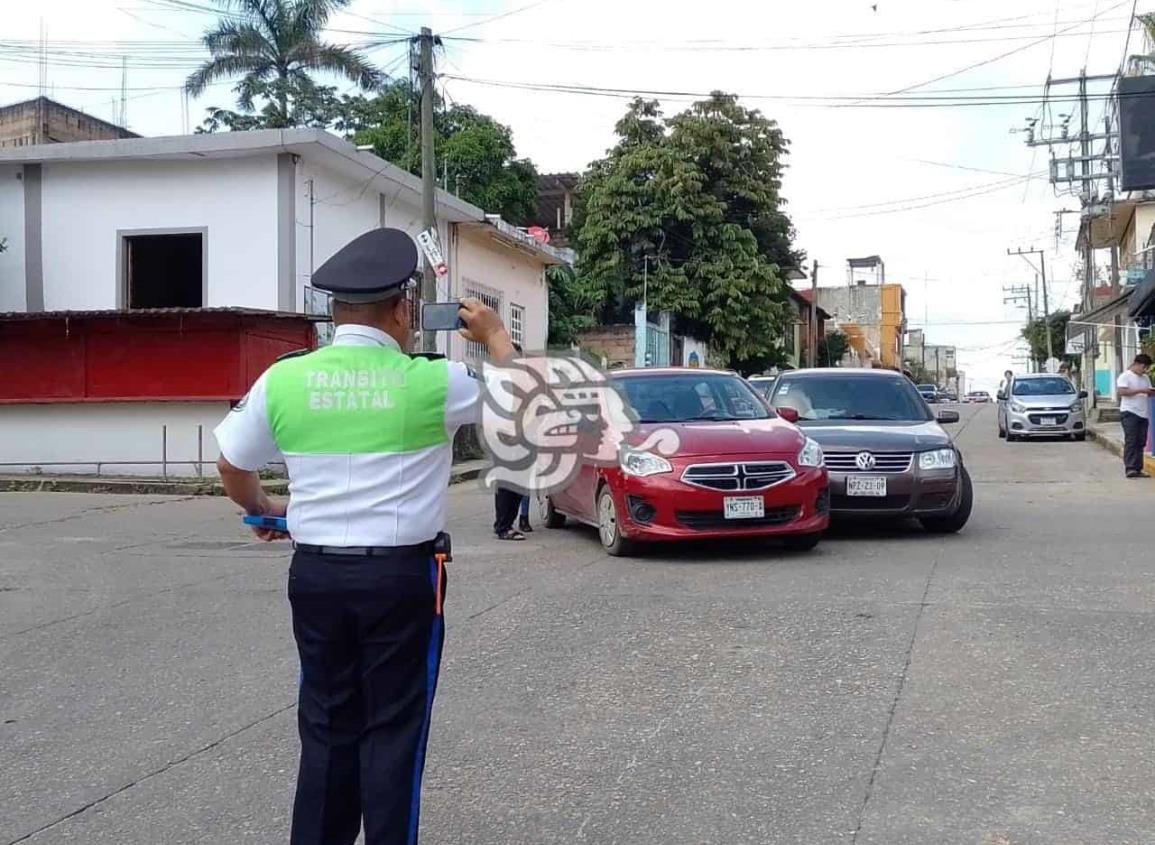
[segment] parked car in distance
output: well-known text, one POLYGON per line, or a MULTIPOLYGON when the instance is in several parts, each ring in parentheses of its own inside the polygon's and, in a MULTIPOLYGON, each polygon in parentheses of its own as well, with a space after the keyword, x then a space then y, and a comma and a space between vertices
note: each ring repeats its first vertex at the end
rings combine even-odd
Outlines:
POLYGON ((752 376, 748 378, 748 382, 764 399, 768 400, 774 384, 776 380, 777 376, 762 375, 764 376, 752 376))
POLYGON ((1086 440, 1086 415, 1083 401, 1088 395, 1086 391, 1077 391, 1072 382, 1065 376, 1043 373, 1016 375, 1009 386, 1000 391, 997 416, 998 436, 1009 441, 1039 436, 1061 436, 1080 441, 1086 440))
POLYGON ((597 527, 602 545, 610 555, 626 555, 641 542, 760 536, 781 537, 789 549, 806 550, 815 547, 829 523, 829 490, 822 452, 817 442, 769 409, 746 380, 733 373, 706 369, 656 369, 617 370, 610 375, 638 416, 639 424, 621 453, 618 465, 606 467, 583 462, 570 485, 539 499, 544 524, 552 529, 563 525, 567 517, 597 527), (648 436, 660 428, 674 429, 681 442, 675 454, 667 456, 636 449, 648 436))
POLYGON ((958 396, 956 392, 947 390, 940 393, 940 396, 943 401, 951 403, 958 403, 958 396))
POLYGON ((919 384, 917 387, 918 392, 924 399, 927 403, 932 404, 939 402, 939 392, 937 387, 932 384, 919 384))
POLYGON ((969 403, 991 403, 991 395, 986 391, 972 391, 966 395, 965 400, 969 403))
POLYGON ((935 415, 911 382, 901 374, 880 369, 836 369, 797 370, 780 377, 770 400, 775 409, 823 446, 830 481, 831 511, 833 516, 917 518, 926 530, 937 533, 957 533, 968 521, 973 503, 973 487, 961 454, 941 424, 958 422, 959 412, 946 409, 935 415))

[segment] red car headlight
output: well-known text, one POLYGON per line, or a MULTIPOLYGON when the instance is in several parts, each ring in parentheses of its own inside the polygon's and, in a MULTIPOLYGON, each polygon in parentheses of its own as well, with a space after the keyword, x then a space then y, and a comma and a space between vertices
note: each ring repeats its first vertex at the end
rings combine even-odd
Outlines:
POLYGON ((620 454, 619 461, 622 471, 629 475, 642 477, 671 472, 673 468, 669 461, 659 455, 650 452, 626 450, 620 454))

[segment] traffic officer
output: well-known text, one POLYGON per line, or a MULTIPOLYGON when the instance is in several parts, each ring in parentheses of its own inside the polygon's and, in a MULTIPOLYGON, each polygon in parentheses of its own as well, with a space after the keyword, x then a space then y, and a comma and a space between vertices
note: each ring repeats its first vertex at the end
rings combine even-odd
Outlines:
MULTIPOLYGON (((412 238, 397 229, 376 229, 353 240, 314 273, 313 286, 332 294, 335 329, 332 345, 278 361, 257 379, 249 393, 214 431, 220 448, 219 470, 228 496, 249 514, 285 515, 295 550, 289 572, 288 594, 302 671, 298 710, 301 756, 291 834, 292 845, 353 845, 363 821, 366 845, 413 845, 417 840, 421 775, 442 648, 446 505, 454 432, 479 418, 479 384, 465 364, 409 356, 411 307, 407 296, 419 258, 412 238), (288 505, 270 500, 263 491, 256 470, 282 455, 290 477, 288 505)), ((484 344, 495 360, 512 355, 511 341, 497 314, 476 300, 464 300, 461 311, 464 338, 484 344)), ((262 539, 277 539, 277 532, 257 529, 262 539)))

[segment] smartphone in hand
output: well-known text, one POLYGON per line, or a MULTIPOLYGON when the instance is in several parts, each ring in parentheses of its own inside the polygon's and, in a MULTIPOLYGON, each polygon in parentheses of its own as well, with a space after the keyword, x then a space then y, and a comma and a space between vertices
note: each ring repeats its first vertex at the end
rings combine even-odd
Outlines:
POLYGON ((444 303, 429 303, 422 306, 421 327, 423 331, 454 331, 465 327, 466 325, 459 312, 461 307, 460 302, 446 302, 444 303))

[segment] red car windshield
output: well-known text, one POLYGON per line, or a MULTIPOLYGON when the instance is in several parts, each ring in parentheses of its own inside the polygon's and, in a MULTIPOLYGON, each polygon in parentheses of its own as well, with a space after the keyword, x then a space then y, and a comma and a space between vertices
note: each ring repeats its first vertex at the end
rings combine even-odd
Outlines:
POLYGON ((642 423, 683 422, 702 420, 739 420, 766 419, 772 416, 763 402, 742 378, 722 373, 688 373, 617 376, 613 380, 620 386, 642 423))

